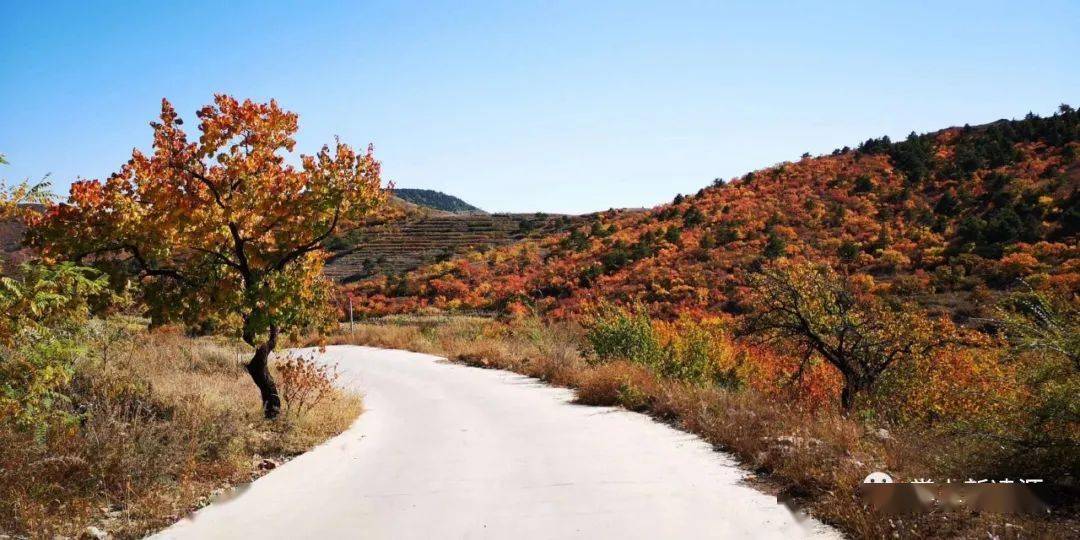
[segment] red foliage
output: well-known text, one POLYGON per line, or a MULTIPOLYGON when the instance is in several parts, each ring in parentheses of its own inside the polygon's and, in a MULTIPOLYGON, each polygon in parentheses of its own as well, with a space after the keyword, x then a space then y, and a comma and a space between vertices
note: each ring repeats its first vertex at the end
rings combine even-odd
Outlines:
POLYGON ((377 278, 356 284, 352 291, 365 312, 375 315, 413 310, 420 305, 501 312, 511 305, 526 305, 555 318, 573 317, 601 300, 623 304, 642 303, 656 316, 670 320, 682 313, 738 313, 746 274, 764 258, 780 256, 824 262, 848 272, 869 274, 886 283, 903 276, 892 292, 928 294, 967 291, 982 283, 1001 288, 1017 278, 1037 277, 1032 281, 1076 291, 1078 240, 1059 217, 1068 212, 1071 198, 1080 188, 1080 167, 1067 156, 1069 145, 1055 146, 1040 142, 1015 144, 1018 159, 994 169, 978 169, 966 177, 953 170, 956 148, 968 136, 953 128, 934 135, 935 172, 916 186, 895 167, 888 154, 851 151, 771 167, 646 212, 610 211, 596 214, 575 233, 585 238, 584 247, 569 241, 572 233, 561 233, 418 269, 400 281, 377 278), (1001 255, 978 250, 964 243, 965 219, 989 221, 1002 206, 1003 193, 1010 200, 1037 200, 1036 208, 1025 211, 1040 213, 1039 242, 1025 243, 1013 238, 1000 245, 1001 255), (948 279, 929 279, 943 268, 948 279))

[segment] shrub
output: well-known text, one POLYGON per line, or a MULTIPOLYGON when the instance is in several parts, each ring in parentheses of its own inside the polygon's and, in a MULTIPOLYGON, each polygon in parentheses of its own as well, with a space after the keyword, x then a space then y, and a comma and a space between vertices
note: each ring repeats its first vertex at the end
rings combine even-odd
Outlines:
POLYGON ((999 262, 1000 279, 1005 282, 1024 278, 1034 273, 1040 266, 1039 261, 1032 255, 1028 253, 1017 252, 1004 256, 999 262))
POLYGON ((623 360, 616 360, 611 362, 595 366, 583 372, 578 379, 577 402, 582 404, 604 406, 623 406, 631 410, 643 410, 649 402, 647 389, 654 389, 656 385, 655 376, 643 366, 630 363, 623 360))
POLYGON ((1004 441, 1029 459, 1065 467, 1068 474, 1080 475, 1080 465, 1075 458, 1080 445, 1080 311, 1075 297, 1029 290, 1012 294, 1003 300, 997 311, 998 321, 1012 345, 1016 369, 1027 395, 1023 427, 1004 441))
POLYGON ((0 425, 6 424, 33 433, 39 439, 57 425, 69 425, 76 420, 64 390, 71 378, 74 362, 80 353, 79 338, 84 332, 80 325, 86 320, 89 302, 104 289, 104 281, 87 269, 66 264, 56 266, 24 265, 17 276, 0 276, 0 371, 0 425))
POLYGON ((290 356, 287 360, 277 365, 277 371, 281 379, 280 390, 286 405, 285 409, 286 415, 301 416, 312 409, 325 399, 332 398, 335 393, 335 385, 340 377, 340 373, 335 365, 318 364, 312 357, 290 356))
MULTIPOLYGON (((290 422, 262 420, 258 394, 251 390, 246 374, 235 362, 237 344, 217 338, 188 338, 168 328, 157 332, 131 332, 121 346, 108 350, 106 362, 102 346, 64 348, 41 344, 41 354, 55 360, 62 352, 66 367, 65 383, 54 386, 53 411, 64 411, 68 417, 33 414, 35 430, 23 429, 9 417, 0 418, 0 531, 19 537, 76 536, 92 522, 121 538, 141 537, 148 531, 167 524, 197 505, 201 498, 225 484, 251 481, 253 458, 278 458, 299 453, 348 427, 359 411, 359 400, 337 394, 304 400, 303 410, 312 412, 301 417, 289 416, 290 422), (121 518, 99 525, 102 506, 120 508, 121 518)), ((131 321, 92 321, 93 329, 128 327, 131 321)))
POLYGON ((697 206, 691 206, 683 213, 683 225, 687 228, 692 228, 704 222, 705 216, 697 206))
POLYGON ((71 425, 78 420, 78 415, 73 414, 70 399, 64 391, 73 374, 73 366, 80 352, 73 336, 44 330, 35 332, 33 337, 21 345, 9 348, 0 348, 0 425, 9 425, 20 431, 32 433, 39 441, 55 426, 71 425))
POLYGON ((602 360, 625 359, 651 366, 660 364, 665 354, 647 313, 641 308, 630 311, 605 304, 591 320, 586 336, 597 357, 602 360))
POLYGON ((685 316, 672 323, 652 320, 644 308, 639 306, 631 310, 605 305, 589 324, 586 336, 597 358, 606 361, 624 359, 650 368, 663 377, 701 384, 711 383, 734 389, 743 386, 745 382, 729 338, 724 334, 721 323, 716 319, 702 323, 685 316))
POLYGON ((717 319, 700 321, 684 315, 672 324, 654 320, 653 325, 660 334, 665 353, 664 361, 658 366, 660 373, 668 377, 698 383, 711 383, 730 389, 738 389, 744 386, 746 382, 743 363, 744 356, 737 353, 733 343, 724 330, 724 325, 717 319))
POLYGON ((838 256, 842 261, 851 262, 855 261, 860 251, 860 247, 858 243, 850 240, 844 240, 837 250, 838 256))
POLYGON ((767 231, 767 237, 763 252, 763 256, 768 259, 775 259, 781 257, 786 253, 787 245, 787 241, 781 236, 777 234, 774 230, 771 229, 767 231))

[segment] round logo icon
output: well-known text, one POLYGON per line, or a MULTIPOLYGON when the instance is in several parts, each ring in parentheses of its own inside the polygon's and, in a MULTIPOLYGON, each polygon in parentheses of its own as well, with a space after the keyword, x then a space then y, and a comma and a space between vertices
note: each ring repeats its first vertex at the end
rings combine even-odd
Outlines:
POLYGON ((863 481, 863 483, 876 484, 883 484, 893 483, 891 476, 886 473, 882 472, 871 472, 863 481))

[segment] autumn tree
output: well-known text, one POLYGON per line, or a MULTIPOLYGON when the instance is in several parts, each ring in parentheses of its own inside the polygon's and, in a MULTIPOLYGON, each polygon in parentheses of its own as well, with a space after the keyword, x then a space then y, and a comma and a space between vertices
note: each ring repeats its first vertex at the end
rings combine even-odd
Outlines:
POLYGON ((1028 289, 1006 295, 996 311, 996 320, 1013 346, 1013 361, 1021 367, 1021 373, 1026 386, 1026 403, 1033 412, 1026 428, 1015 434, 1008 440, 1027 456, 1036 453, 1052 461, 1067 461, 1080 450, 1080 300, 1074 294, 1028 289))
POLYGON ((361 154, 339 141, 311 155, 300 155, 298 166, 287 163, 285 157, 294 151, 298 115, 281 109, 276 102, 260 103, 220 95, 197 112, 199 137, 190 141, 172 104, 163 99, 159 122, 153 122, 153 145, 149 155, 135 149, 131 159, 106 181, 75 181, 67 203, 50 206, 32 238, 47 257, 85 262, 135 279, 149 313, 155 322, 178 321, 193 325, 208 320, 235 321, 240 335, 255 351, 246 368, 260 391, 266 418, 274 418, 280 410, 280 398, 267 363, 282 333, 329 321, 328 283, 322 276, 323 246, 336 230, 375 212, 387 198, 380 179, 380 167, 370 148, 361 154))
POLYGON ((753 312, 744 320, 743 333, 763 341, 779 341, 786 345, 795 345, 805 364, 815 357, 820 357, 837 369, 845 380, 840 401, 844 410, 850 410, 859 394, 870 390, 885 371, 899 362, 912 359, 944 343, 941 332, 935 332, 935 322, 919 314, 909 306, 889 302, 867 293, 855 280, 838 275, 828 266, 805 263, 781 262, 767 267, 751 278, 753 312))

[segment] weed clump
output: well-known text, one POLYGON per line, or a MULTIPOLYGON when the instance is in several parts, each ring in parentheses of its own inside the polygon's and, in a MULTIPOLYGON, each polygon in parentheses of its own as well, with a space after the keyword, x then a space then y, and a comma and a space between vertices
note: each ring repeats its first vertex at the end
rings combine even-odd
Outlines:
POLYGON ((346 429, 360 411, 360 399, 336 389, 333 371, 306 361, 285 361, 279 369, 290 414, 276 421, 263 420, 259 400, 239 359, 247 356, 244 346, 226 338, 191 338, 168 326, 148 333, 136 319, 93 320, 70 339, 53 339, 0 349, 0 365, 6 369, 47 352, 56 378, 37 408, 21 407, 19 415, 0 414, 0 532, 46 538, 53 535, 77 536, 90 524, 119 537, 137 537, 171 522, 205 502, 208 494, 226 485, 250 481, 259 471, 252 465, 265 459, 285 460, 346 429))

